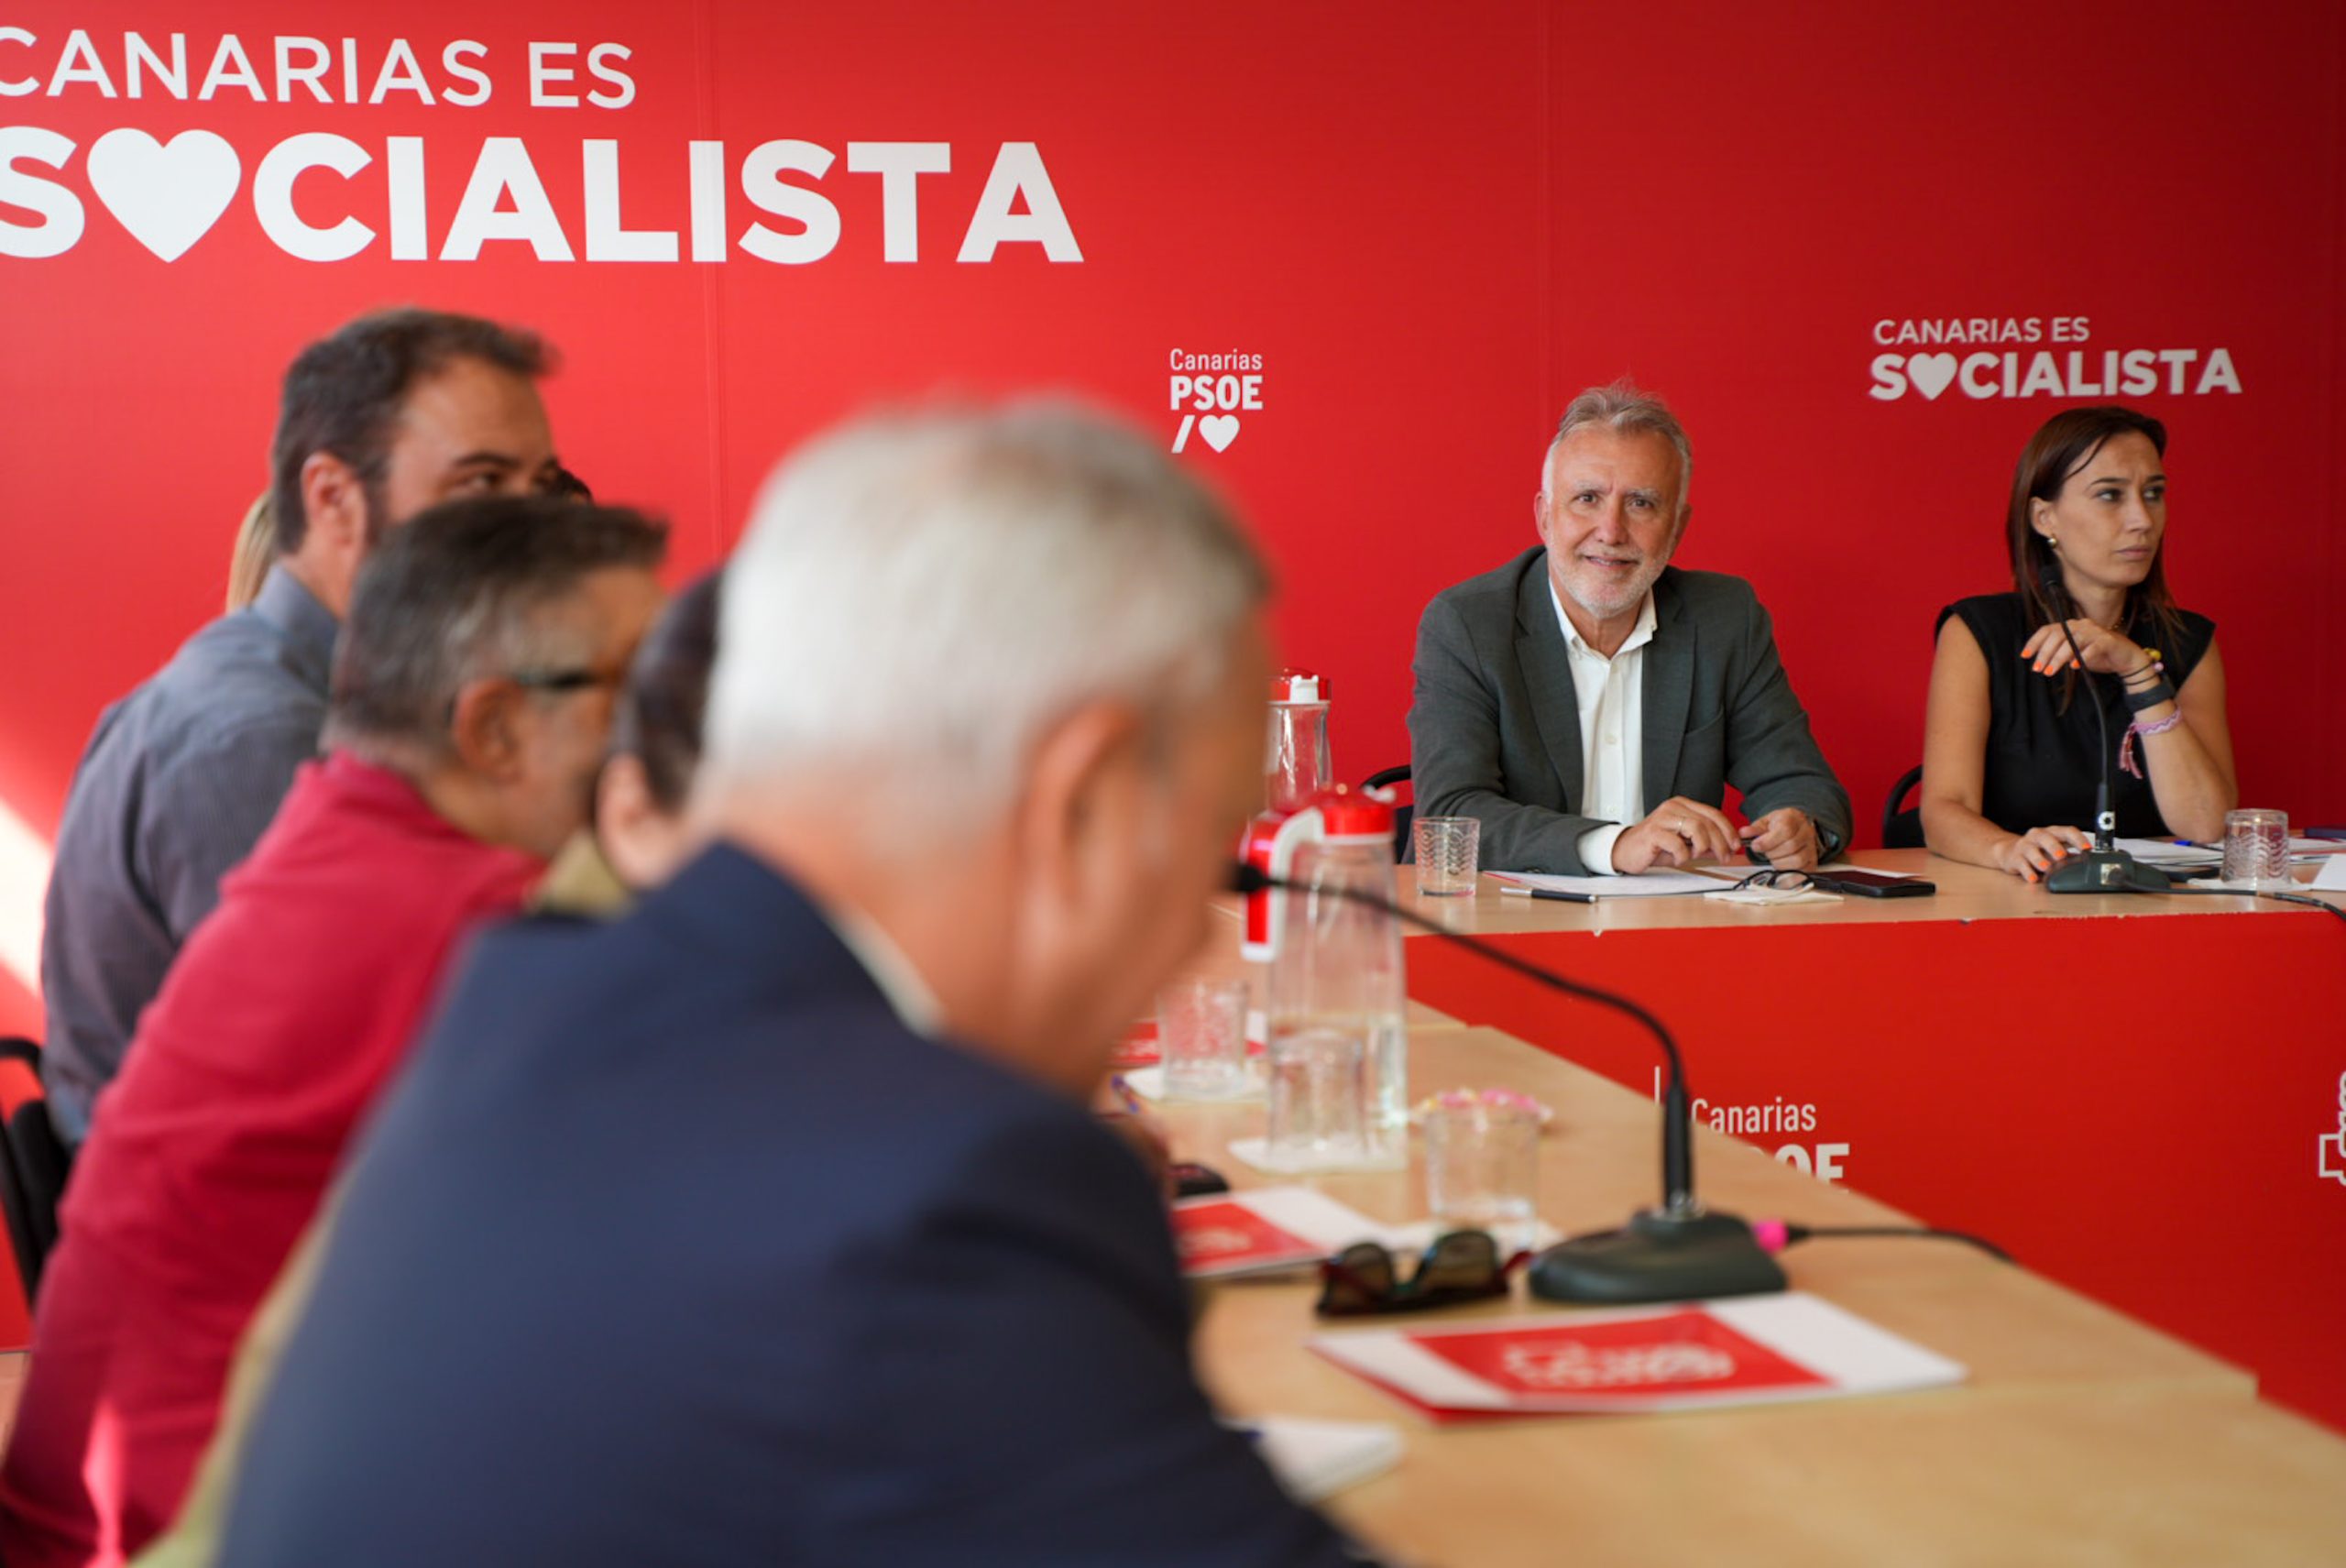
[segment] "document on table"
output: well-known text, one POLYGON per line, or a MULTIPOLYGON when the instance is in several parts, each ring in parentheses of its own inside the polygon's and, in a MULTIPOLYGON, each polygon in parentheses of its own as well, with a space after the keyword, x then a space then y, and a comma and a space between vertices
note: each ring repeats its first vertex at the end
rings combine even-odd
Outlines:
POLYGON ((1394 1467, 1402 1458, 1403 1445, 1400 1431, 1387 1423, 1325 1420, 1289 1417, 1269 1417, 1224 1423, 1253 1438, 1264 1461, 1290 1497, 1307 1507, 1394 1467))
POLYGON ((1378 1223, 1315 1190, 1297 1186, 1257 1189, 1179 1201, 1171 1205, 1172 1230, 1185 1276, 1209 1278, 1237 1274, 1274 1272, 1314 1265, 1355 1241, 1387 1239, 1378 1223))
POLYGON ((1968 1369, 1813 1295, 1788 1293, 1714 1302, 1372 1330, 1317 1336, 1308 1347, 1438 1421, 1464 1417, 1686 1410, 1928 1388, 1962 1381, 1968 1369))
POLYGON ((1503 894, 1529 894, 1536 890, 1586 900, 1695 894, 1715 892, 1732 882, 1723 883, 1719 876, 1691 872, 1666 871, 1618 876, 1574 876, 1559 874, 1494 872, 1484 873, 1497 882, 1503 894))
POLYGON ((1841 895, 1810 887, 1792 888, 1763 886, 1738 889, 1730 884, 1724 884, 1718 890, 1705 893, 1706 900, 1746 907, 1767 907, 1804 904, 1837 904, 1843 901, 1841 895))
MULTIPOLYGON (((2117 845, 2145 864, 2170 868, 2202 869, 2220 866, 2223 856, 2220 844, 2183 843, 2154 839, 2120 838, 2117 845)), ((2346 849, 2336 841, 2293 836, 2289 840, 2288 852, 2292 863, 2325 863, 2346 849)))
POLYGON ((2220 847, 2174 842, 2153 839, 2121 838, 2117 840, 2118 848, 2131 854, 2140 862, 2153 866, 2196 869, 2219 866, 2222 859, 2220 847))

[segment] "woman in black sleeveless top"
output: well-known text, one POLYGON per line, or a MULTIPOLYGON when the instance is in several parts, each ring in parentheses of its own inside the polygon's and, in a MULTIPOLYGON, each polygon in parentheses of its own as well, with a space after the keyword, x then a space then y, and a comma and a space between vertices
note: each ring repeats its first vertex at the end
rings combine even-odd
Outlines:
POLYGON ((2162 543, 2165 524, 2165 428, 2156 419, 2116 406, 2074 409, 2055 416, 2032 439, 2016 470, 2007 524, 2015 591, 1964 599, 1941 611, 1929 700, 1921 813, 1926 841, 1935 852, 2038 880, 2068 854, 2089 849, 2102 747, 2092 704, 2102 702, 2118 758, 2113 801, 2119 834, 2217 840, 2238 796, 2213 621, 2176 607, 2165 580, 2162 543), (2081 673, 2059 622, 2062 614, 2084 657, 2081 673))

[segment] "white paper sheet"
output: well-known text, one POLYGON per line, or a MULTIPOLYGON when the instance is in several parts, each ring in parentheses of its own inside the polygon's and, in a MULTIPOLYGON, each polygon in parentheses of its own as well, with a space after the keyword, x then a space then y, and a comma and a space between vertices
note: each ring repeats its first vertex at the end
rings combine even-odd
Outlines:
POLYGON ((1704 894, 1706 899, 1738 905, 1760 907, 1806 904, 1836 904, 1843 901, 1841 895, 1812 887, 1797 889, 1768 886, 1736 889, 1730 885, 1704 894))
POLYGON ((1931 1387, 1962 1381, 1968 1369, 1812 1295, 1790 1292, 1727 1301, 1524 1318, 1401 1325, 1313 1337, 1308 1347, 1436 1418, 1455 1413, 1577 1413, 1686 1410, 1931 1387), (1485 1348, 1464 1356, 1440 1353, 1420 1340, 1481 1343, 1485 1348), (1725 1325, 1737 1338, 1685 1330, 1688 1317, 1725 1325), (1650 1343, 1640 1339, 1645 1323, 1653 1325, 1650 1343))
MULTIPOLYGON (((1187 1104, 1220 1104, 1265 1103, 1268 1098, 1266 1076, 1258 1061, 1250 1063, 1244 1086, 1239 1091, 1211 1100, 1177 1102, 1187 1104)), ((1120 1075, 1135 1094, 1147 1102, 1165 1101, 1164 1069, 1160 1064, 1125 1069, 1120 1075)))
MULTIPOLYGON (((2172 842, 2165 839, 2121 838, 2117 845, 2143 863, 2165 867, 2200 868, 2220 866, 2222 860, 2221 845, 2172 842)), ((2336 841, 2292 836, 2287 851, 2293 863, 2326 864, 2341 854, 2341 845, 2336 841)))
POLYGON ((1485 873, 1498 883, 1502 893, 1528 894, 1534 890, 1570 894, 1579 898, 1600 899, 1694 894, 1716 891, 1733 883, 1719 877, 1693 872, 1666 871, 1623 876, 1573 876, 1558 874, 1493 872, 1485 873))
POLYGON ((1387 1423, 1321 1420, 1289 1417, 1267 1417, 1255 1420, 1225 1423, 1253 1437, 1265 1462, 1291 1498, 1309 1506, 1394 1467, 1403 1455, 1403 1440, 1398 1429, 1387 1423))
POLYGON ((1171 1205, 1176 1239, 1183 1256, 1183 1273, 1195 1279, 1315 1267, 1321 1259, 1359 1240, 1387 1242, 1387 1228, 1323 1193, 1304 1187, 1279 1187, 1206 1195, 1177 1201, 1171 1205), (1231 1210, 1243 1210, 1287 1239, 1266 1238, 1231 1210))
POLYGON ((2117 841, 2118 848, 2129 853, 2143 864, 2165 867, 2200 868, 2220 865, 2222 857, 2220 849, 2194 844, 2181 844, 2153 839, 2121 838, 2117 841))

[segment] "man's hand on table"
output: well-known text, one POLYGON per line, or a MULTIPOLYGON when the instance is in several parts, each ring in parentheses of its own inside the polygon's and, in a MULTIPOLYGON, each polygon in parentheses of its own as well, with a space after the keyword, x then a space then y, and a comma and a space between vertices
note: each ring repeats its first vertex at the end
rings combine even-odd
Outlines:
POLYGON ((1820 862, 1821 843, 1816 828, 1806 813, 1795 807, 1782 807, 1763 816, 1738 830, 1721 809, 1686 797, 1672 797, 1615 839, 1611 852, 1612 869, 1618 874, 1637 874, 1658 867, 1680 868, 1705 860, 1731 864, 1743 860, 1745 843, 1770 867, 1786 870, 1814 870, 1820 862))
POLYGON ((1671 797, 1616 839, 1611 850, 1612 868, 1618 874, 1636 874, 1658 867, 1681 868, 1705 858, 1725 861, 1740 855, 1740 845, 1733 824, 1720 808, 1683 797, 1671 797))
POLYGON ((1822 860, 1819 835, 1811 818, 1802 809, 1786 806, 1766 814, 1741 828, 1741 837, 1749 842, 1750 850, 1775 870, 1814 871, 1822 860))

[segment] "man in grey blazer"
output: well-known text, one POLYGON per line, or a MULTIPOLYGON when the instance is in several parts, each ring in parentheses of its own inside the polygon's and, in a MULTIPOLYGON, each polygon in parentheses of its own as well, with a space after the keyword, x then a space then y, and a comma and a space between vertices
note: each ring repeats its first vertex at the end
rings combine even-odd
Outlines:
POLYGON ((1410 726, 1414 793, 1420 813, 1474 817, 1482 822, 1481 863, 1495 870, 1622 875, 1711 858, 1740 861, 1745 850, 1775 867, 1813 868, 1849 841, 1851 802, 1823 757, 1778 656, 1768 615, 1743 579, 1669 566, 1690 516, 1691 449, 1683 427, 1659 399, 1619 383, 1583 392, 1567 409, 1549 450, 1534 510, 1542 545, 1435 597, 1420 625, 1410 726), (1748 824, 1738 830, 1722 809, 1727 784, 1739 790, 1748 824))

